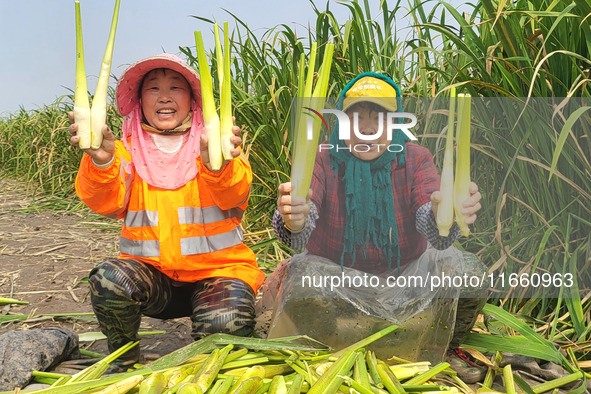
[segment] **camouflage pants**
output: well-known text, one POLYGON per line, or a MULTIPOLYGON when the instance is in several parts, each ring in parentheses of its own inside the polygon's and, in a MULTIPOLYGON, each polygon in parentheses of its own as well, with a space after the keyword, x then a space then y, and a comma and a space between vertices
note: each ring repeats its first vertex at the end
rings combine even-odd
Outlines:
MULTIPOLYGON (((196 340, 205 335, 216 333, 226 333, 241 336, 248 336, 252 334, 254 326, 254 310, 255 294, 248 284, 238 279, 223 277, 210 278, 191 283, 176 282, 150 265, 130 259, 112 259, 100 264, 91 271, 89 278, 92 305, 102 331, 107 337, 110 352, 132 341, 137 341, 139 328, 142 314, 151 317, 165 319, 190 316, 192 321, 192 337, 196 340)), ((124 359, 137 359, 139 355, 139 346, 137 351, 124 355, 124 359)))

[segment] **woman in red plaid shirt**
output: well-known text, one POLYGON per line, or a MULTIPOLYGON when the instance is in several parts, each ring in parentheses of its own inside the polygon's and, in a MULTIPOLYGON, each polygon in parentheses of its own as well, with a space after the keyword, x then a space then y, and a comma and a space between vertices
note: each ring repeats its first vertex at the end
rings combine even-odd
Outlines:
MULTIPOLYGON (((317 154, 310 193, 307 199, 291 196, 291 182, 279 185, 278 209, 275 213, 273 223, 277 237, 293 249, 324 257, 348 267, 375 274, 388 272, 393 267, 402 268, 426 252, 428 241, 436 250, 448 249, 461 235, 455 222, 448 237, 440 237, 435 220, 438 204, 441 200, 439 189, 440 179, 428 149, 410 142, 405 134, 398 130, 390 142, 384 131, 379 138, 369 141, 360 139, 353 130, 354 116, 358 116, 358 131, 366 137, 378 133, 380 119, 385 122, 387 112, 397 112, 400 106, 400 93, 395 83, 383 74, 365 73, 358 76, 345 87, 342 96, 342 108, 350 118, 351 136, 349 140, 339 140, 337 130, 333 131, 329 145, 340 149, 323 149, 317 154)), ((476 184, 471 182, 470 190, 471 196, 463 202, 463 212, 469 225, 475 222, 477 212, 481 207, 481 195, 476 184)))
MULTIPOLYGON (((436 250, 447 250, 460 236, 460 229, 455 222, 448 237, 440 237, 435 219, 441 196, 439 189, 440 179, 428 149, 412 143, 403 131, 395 131, 390 141, 386 136, 386 112, 401 112, 401 95, 397 85, 388 77, 375 73, 363 73, 351 81, 342 91, 339 106, 350 118, 350 139, 339 140, 338 128, 334 130, 329 140, 317 154, 310 191, 307 198, 291 197, 291 182, 279 185, 278 208, 273 217, 273 225, 277 238, 297 252, 306 250, 311 257, 298 260, 312 264, 316 255, 338 264, 371 274, 399 275, 404 268, 421 270, 428 266, 437 267, 442 256, 453 256, 452 269, 471 270, 468 260, 478 263, 474 270, 482 269, 476 258, 468 257, 457 251, 425 253, 429 243, 436 250), (411 265, 423 256, 422 261, 431 261, 435 265, 411 265)), ((473 324, 486 299, 481 296, 456 304, 458 293, 452 307, 447 306, 456 320, 451 342, 440 343, 444 350, 448 345, 454 349, 458 347, 473 324)), ((462 210, 468 224, 473 224, 481 207, 481 195, 476 184, 470 183, 470 197, 464 201, 462 210)), ((277 268, 276 274, 266 282, 264 289, 275 289, 268 292, 278 291, 287 262, 277 268)), ((266 302, 264 290, 262 308, 270 302, 277 311, 276 300, 290 298, 289 294, 266 302)), ((475 297, 470 293, 462 293, 461 297, 475 297)), ((432 294, 425 296, 431 299, 440 296, 432 294)), ((435 301, 430 308, 438 308, 435 301)), ((304 330, 298 334, 310 334, 304 330)))

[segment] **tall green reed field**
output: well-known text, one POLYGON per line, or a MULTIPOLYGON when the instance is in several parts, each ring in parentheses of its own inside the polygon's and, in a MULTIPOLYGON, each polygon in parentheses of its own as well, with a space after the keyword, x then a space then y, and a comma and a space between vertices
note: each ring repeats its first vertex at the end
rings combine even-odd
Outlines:
POLYGON ((441 50, 429 52, 438 66, 430 69, 442 92, 449 85, 466 90, 474 96, 519 98, 517 106, 504 105, 496 111, 481 112, 475 115, 479 122, 473 125, 473 162, 472 177, 482 188, 484 196, 484 210, 476 227, 478 233, 463 245, 477 251, 484 261, 511 272, 531 272, 536 268, 575 273, 582 288, 562 292, 559 300, 539 299, 520 300, 515 292, 508 303, 510 309, 549 322, 548 336, 554 340, 559 330, 565 336, 561 339, 582 342, 589 338, 589 303, 580 301, 579 291, 588 294, 589 282, 588 269, 591 259, 591 136, 590 106, 591 32, 589 21, 591 10, 588 2, 539 1, 496 2, 485 0, 476 5, 469 14, 461 15, 449 4, 443 3, 437 6, 431 15, 439 14, 439 20, 451 19, 462 28, 454 29, 426 18, 417 18, 417 24, 427 35, 439 33, 443 43, 441 50), (570 312, 570 318, 560 322, 559 317, 566 312, 570 312), (546 105, 539 105, 537 97, 544 97, 546 105))
MULTIPOLYGON (((1 174, 27 181, 27 192, 41 198, 38 208, 78 210, 84 206, 75 197, 74 182, 82 152, 69 144, 69 134, 67 129, 70 124, 67 113, 73 110, 73 96, 66 95, 61 97, 51 104, 35 110, 27 110, 23 108, 0 120, 0 163, 2 167, 1 174)), ((108 106, 107 122, 117 135, 120 131, 121 121, 113 105, 108 106)), ((111 88, 110 95, 112 101, 114 92, 111 88)))
POLYGON ((16 176, 38 184, 44 191, 54 195, 67 195, 71 193, 73 185, 71 181, 75 175, 68 167, 69 163, 73 161, 71 157, 72 151, 63 143, 65 135, 59 131, 67 127, 67 119, 62 114, 69 110, 65 99, 61 99, 50 105, 34 111, 27 111, 21 108, 19 112, 12 114, 0 123, 0 159, 4 171, 16 176))
MULTIPOLYGON (((252 219, 262 219, 267 225, 274 209, 277 184, 289 180, 290 156, 289 122, 291 98, 295 96, 294 75, 300 54, 308 54, 310 42, 318 41, 320 49, 317 60, 321 58, 323 44, 330 41, 336 43, 329 95, 336 96, 347 81, 363 70, 388 73, 400 84, 406 97, 445 97, 450 85, 475 97, 499 98, 475 109, 473 125, 472 178, 481 188, 483 195, 482 210, 472 236, 460 242, 460 246, 477 254, 487 265, 510 273, 553 272, 572 271, 581 280, 581 289, 560 293, 560 299, 537 298, 521 300, 519 292, 513 292, 502 302, 513 311, 532 316, 544 324, 550 319, 549 337, 553 339, 558 331, 569 340, 584 342, 589 336, 589 303, 580 301, 579 290, 587 294, 590 254, 591 212, 590 122, 588 112, 576 113, 577 108, 588 106, 591 33, 589 26, 589 8, 585 2, 538 1, 494 2, 488 0, 469 7, 469 12, 460 14, 453 5, 443 2, 381 2, 379 10, 372 10, 369 1, 343 2, 339 6, 350 8, 351 18, 338 22, 329 8, 317 9, 317 23, 301 34, 284 25, 268 30, 259 40, 238 17, 232 15, 236 24, 232 38, 238 123, 245 124, 248 132, 247 146, 257 179, 252 198, 252 219), (412 29, 398 29, 407 24, 400 19, 411 20, 412 29), (558 320, 566 312, 570 313, 570 319, 558 320), (527 98, 544 97, 542 103, 527 98)), ((422 117, 415 131, 420 141, 432 150, 438 168, 442 162, 446 111, 433 111, 422 117)), ((191 48, 182 48, 191 63, 196 61, 191 48)))
MULTIPOLYGON (((574 2, 537 0, 510 2, 488 0, 465 6, 468 11, 460 14, 454 5, 445 2, 408 0, 395 2, 362 0, 328 3, 325 9, 312 4, 317 18, 309 29, 281 24, 258 35, 236 15, 228 14, 234 25, 232 33, 234 111, 238 123, 245 130, 244 145, 255 174, 250 203, 244 222, 248 241, 258 253, 260 263, 274 265, 287 254, 273 237, 269 222, 275 208, 278 184, 289 179, 291 162, 290 109, 297 88, 295 75, 301 52, 308 56, 311 41, 319 44, 317 63, 327 42, 336 43, 328 96, 336 96, 347 81, 362 71, 385 72, 398 82, 407 98, 446 97, 450 85, 475 97, 496 99, 474 110, 472 146, 472 179, 482 188, 483 206, 472 235, 457 245, 477 254, 488 266, 513 272, 531 272, 534 268, 559 272, 570 268, 583 277, 591 263, 591 124, 588 111, 576 109, 589 107, 591 56, 590 4, 584 0, 574 2), (337 21, 330 7, 348 7, 349 19, 337 21), (527 98, 546 97, 548 106, 534 106, 527 98)), ((39 111, 21 111, 0 122, 0 163, 10 174, 36 182, 44 191, 61 196, 72 196, 72 183, 81 154, 67 144, 67 111, 71 106, 71 98, 67 97, 39 111)), ((588 336, 590 302, 581 302, 577 295, 565 294, 559 299, 520 299, 518 292, 504 302, 507 308, 551 323, 548 335, 567 332, 569 340, 583 342, 588 336), (570 318, 560 322, 559 317, 568 310, 570 318)), ((447 111, 427 111, 413 132, 434 155, 437 168, 441 167, 447 111)), ((190 64, 197 66, 194 47, 180 47, 190 64)), ((120 118, 111 109, 108 119, 114 130, 120 130, 120 118)), ((203 31, 205 18, 195 22, 203 31)), ((212 75, 217 76, 214 56, 212 75)))
MULTIPOLYGON (((236 16, 233 38, 236 116, 248 132, 247 145, 258 180, 252 199, 254 218, 268 220, 273 211, 277 184, 289 179, 290 151, 289 119, 291 102, 296 87, 294 73, 301 52, 308 54, 309 43, 316 40, 320 46, 318 60, 322 55, 322 45, 329 41, 336 43, 329 95, 336 96, 344 84, 359 72, 372 70, 389 74, 400 84, 407 97, 441 97, 451 85, 476 97, 551 97, 551 104, 569 106, 561 97, 574 96, 589 97, 589 41, 591 37, 585 4, 533 1, 504 6, 488 1, 473 6, 470 13, 461 15, 448 3, 397 2, 392 8, 385 0, 376 12, 365 2, 344 2, 338 6, 350 8, 351 19, 338 22, 329 8, 322 10, 315 8, 317 15, 316 25, 300 34, 284 24, 266 31, 260 39, 236 16), (399 16, 412 22, 413 28, 399 31, 399 16)), ((473 178, 483 189, 485 207, 477 224, 475 235, 462 244, 491 263, 531 265, 531 259, 539 258, 547 265, 564 255, 564 240, 570 230, 576 249, 584 246, 583 236, 589 233, 588 222, 591 203, 587 190, 591 190, 588 117, 581 118, 560 151, 555 149, 567 115, 564 111, 552 116, 532 116, 529 111, 520 117, 522 106, 506 118, 532 125, 537 117, 556 120, 548 127, 510 130, 498 120, 479 113, 480 123, 475 125, 474 139, 473 178), (548 179, 554 155, 558 158, 555 174, 549 184, 548 179), (541 241, 549 227, 554 235, 544 245, 541 241), (524 211, 520 221, 515 224, 514 215, 515 210, 524 211), (517 244, 519 251, 516 258, 511 251, 517 244), (564 210, 574 195, 576 202, 564 210)), ((443 117, 426 117, 416 131, 424 144, 430 147, 438 165, 441 161, 443 117)), ((181 48, 193 65, 197 63, 191 48, 181 48)))

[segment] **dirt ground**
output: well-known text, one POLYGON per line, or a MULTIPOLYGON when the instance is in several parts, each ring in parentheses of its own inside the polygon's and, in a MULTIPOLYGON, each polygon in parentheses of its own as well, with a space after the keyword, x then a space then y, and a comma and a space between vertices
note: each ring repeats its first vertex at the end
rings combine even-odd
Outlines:
MULTIPOLYGON (((117 224, 98 217, 68 214, 59 211, 31 213, 32 197, 25 195, 23 184, 7 178, 0 178, 0 297, 10 297, 29 302, 29 305, 15 305, 0 307, 0 315, 23 314, 30 316, 26 321, 0 323, 0 334, 13 330, 60 325, 73 329, 76 333, 99 332, 98 324, 87 316, 83 318, 65 318, 40 317, 38 315, 86 312, 92 312, 88 285, 84 280, 93 266, 109 257, 116 257, 118 237, 117 224)), ((154 357, 165 354, 191 343, 189 318, 162 320, 143 317, 140 331, 165 330, 166 334, 143 336, 140 343, 142 354, 154 357)), ((105 339, 94 342, 81 342, 79 347, 104 354, 108 351, 105 339)))

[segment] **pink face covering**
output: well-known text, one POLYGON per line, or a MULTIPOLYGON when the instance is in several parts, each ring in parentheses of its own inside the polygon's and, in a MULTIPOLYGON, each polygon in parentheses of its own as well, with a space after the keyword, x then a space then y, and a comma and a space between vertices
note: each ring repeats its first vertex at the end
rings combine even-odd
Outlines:
POLYGON ((196 160, 200 153, 200 136, 204 132, 202 111, 194 102, 192 106, 193 114, 191 129, 182 135, 165 135, 144 131, 141 125, 141 110, 139 102, 134 108, 124 119, 122 128, 124 144, 131 153, 132 161, 138 175, 147 183, 153 186, 169 190, 176 189, 184 185, 196 176, 198 171, 196 160), (131 146, 126 142, 131 135, 131 146))

